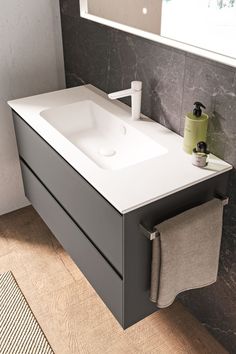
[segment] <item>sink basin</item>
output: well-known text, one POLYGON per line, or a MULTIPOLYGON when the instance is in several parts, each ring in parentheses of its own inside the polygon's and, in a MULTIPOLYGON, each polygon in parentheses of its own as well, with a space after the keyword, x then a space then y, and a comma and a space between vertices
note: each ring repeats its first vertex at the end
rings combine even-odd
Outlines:
MULTIPOLYGON (((50 146, 54 151, 52 158, 57 154, 62 157, 56 160, 55 170, 63 165, 64 161, 72 167, 75 173, 79 173, 80 177, 86 181, 122 215, 192 186, 231 170, 232 166, 210 154, 207 168, 198 168, 192 165, 191 156, 183 151, 183 138, 160 124, 144 116, 140 120, 132 121, 130 107, 119 101, 109 100, 106 93, 89 84, 16 100, 8 102, 10 106, 22 120, 15 117, 20 124, 19 128, 23 139, 26 133, 26 138, 34 143, 33 134, 25 125, 24 121, 38 136, 36 140, 38 153, 41 157, 50 146)), ((71 190, 63 173, 64 183, 66 189, 71 190)), ((28 153, 23 145, 24 154, 28 153)), ((33 165, 38 168, 37 161, 33 165)), ((53 187, 50 183, 49 190, 53 187)), ((55 173, 51 177, 56 178, 55 173)))
POLYGON ((66 105, 56 108, 51 108, 40 113, 40 115, 74 145, 79 149, 91 160, 101 168, 111 170, 117 170, 166 154, 168 150, 144 134, 139 130, 133 127, 122 119, 90 100, 86 100, 75 103, 66 105))

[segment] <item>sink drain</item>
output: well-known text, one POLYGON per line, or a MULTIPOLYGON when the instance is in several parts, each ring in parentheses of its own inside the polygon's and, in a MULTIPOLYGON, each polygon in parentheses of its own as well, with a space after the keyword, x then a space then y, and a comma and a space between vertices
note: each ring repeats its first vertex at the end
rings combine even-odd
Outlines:
POLYGON ((108 157, 114 156, 116 153, 117 152, 113 149, 111 148, 107 148, 103 147, 99 149, 99 153, 103 156, 108 157))

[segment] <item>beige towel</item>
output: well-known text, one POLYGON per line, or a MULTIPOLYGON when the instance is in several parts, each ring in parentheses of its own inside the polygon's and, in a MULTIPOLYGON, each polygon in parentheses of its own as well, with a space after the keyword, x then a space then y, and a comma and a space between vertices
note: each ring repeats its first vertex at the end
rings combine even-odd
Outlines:
POLYGON ((152 275, 151 278, 151 293, 150 298, 158 307, 163 308, 171 305, 178 294, 186 290, 203 287, 211 284, 215 282, 217 278, 222 229, 223 209, 223 202, 218 199, 214 199, 208 202, 180 214, 156 226, 161 235, 153 241, 152 275))

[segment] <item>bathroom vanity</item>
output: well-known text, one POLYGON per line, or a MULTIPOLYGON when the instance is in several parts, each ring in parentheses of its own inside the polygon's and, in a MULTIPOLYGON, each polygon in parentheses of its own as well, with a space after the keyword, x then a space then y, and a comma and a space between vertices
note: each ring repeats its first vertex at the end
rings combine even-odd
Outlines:
POLYGON ((36 210, 77 265, 122 326, 125 329, 158 309, 149 299, 151 255, 151 241, 146 238, 140 225, 149 230, 159 223, 190 208, 212 199, 217 195, 227 195, 227 183, 231 166, 211 154, 208 167, 201 169, 191 165, 191 156, 182 151, 182 138, 164 127, 144 116, 138 121, 130 121, 130 108, 120 102, 110 102, 104 93, 90 85, 87 85, 8 102, 12 109, 25 191, 26 195, 36 210))

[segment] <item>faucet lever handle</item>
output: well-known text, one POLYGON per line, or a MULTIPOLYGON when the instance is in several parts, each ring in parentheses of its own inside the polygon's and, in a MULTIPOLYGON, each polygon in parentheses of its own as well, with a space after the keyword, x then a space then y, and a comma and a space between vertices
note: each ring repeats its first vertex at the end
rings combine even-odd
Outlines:
POLYGON ((142 81, 132 81, 131 84, 131 89, 135 90, 136 91, 141 91, 142 89, 142 81))

